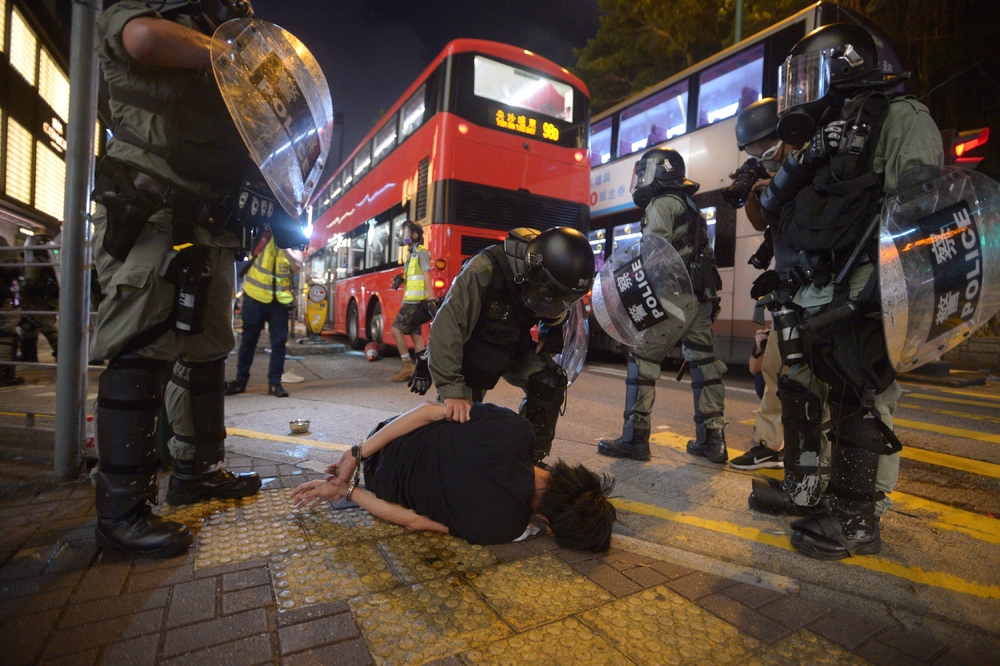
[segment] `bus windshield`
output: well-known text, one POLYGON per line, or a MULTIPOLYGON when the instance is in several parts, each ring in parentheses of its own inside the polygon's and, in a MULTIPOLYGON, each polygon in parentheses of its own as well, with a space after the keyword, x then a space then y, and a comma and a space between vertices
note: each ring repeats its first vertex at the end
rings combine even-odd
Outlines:
POLYGON ((571 85, 557 81, 477 55, 474 59, 474 95, 565 121, 571 121, 573 117, 573 89, 571 85))

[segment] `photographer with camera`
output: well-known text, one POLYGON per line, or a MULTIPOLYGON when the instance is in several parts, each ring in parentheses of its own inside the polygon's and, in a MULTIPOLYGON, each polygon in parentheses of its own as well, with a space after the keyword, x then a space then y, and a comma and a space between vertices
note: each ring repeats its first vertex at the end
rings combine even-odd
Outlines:
MULTIPOLYGON (((777 99, 765 97, 749 106, 738 114, 735 130, 738 147, 747 153, 749 159, 732 175, 734 183, 723 191, 723 199, 735 208, 745 207, 747 216, 754 229, 764 232, 764 239, 748 263, 761 270, 767 269, 773 257, 774 251, 771 229, 761 214, 759 196, 780 166, 782 158, 795 148, 781 141, 777 134, 777 99)), ((783 463, 781 421, 781 404, 776 393, 781 360, 777 345, 763 345, 758 356, 755 348, 753 360, 760 360, 760 370, 754 374, 763 379, 764 389, 756 415, 751 449, 732 459, 729 464, 738 469, 781 468, 783 463)))

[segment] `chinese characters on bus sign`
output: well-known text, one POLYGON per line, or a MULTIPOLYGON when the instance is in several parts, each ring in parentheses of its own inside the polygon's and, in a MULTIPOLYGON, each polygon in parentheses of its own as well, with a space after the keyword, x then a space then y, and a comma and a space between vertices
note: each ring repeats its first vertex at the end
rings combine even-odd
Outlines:
MULTIPOLYGON (((496 112, 496 123, 498 127, 511 130, 528 135, 533 136, 537 136, 537 123, 536 119, 504 111, 501 109, 496 112)), ((542 125, 542 138, 555 142, 559 140, 559 129, 553 124, 545 121, 542 125)))
POLYGON ((614 271, 615 287, 619 294, 622 303, 635 327, 639 331, 645 330, 667 319, 667 314, 661 306, 649 283, 641 258, 637 258, 631 263, 626 263, 614 271))
POLYGON ((934 284, 934 314, 933 321, 927 336, 928 341, 934 339, 973 317, 978 307, 982 276, 980 240, 975 221, 967 204, 963 201, 938 211, 919 220, 918 224, 924 237, 916 246, 925 248, 933 272, 934 284))

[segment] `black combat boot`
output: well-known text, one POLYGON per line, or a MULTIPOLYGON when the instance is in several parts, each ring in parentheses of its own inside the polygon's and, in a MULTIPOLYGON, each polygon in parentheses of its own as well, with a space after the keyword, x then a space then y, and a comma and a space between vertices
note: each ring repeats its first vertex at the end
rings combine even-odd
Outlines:
POLYGON ((748 505, 751 510, 770 515, 807 516, 828 509, 828 502, 822 498, 817 505, 801 505, 795 504, 782 483, 776 479, 754 477, 752 481, 752 492, 748 499, 748 505))
POLYGON ((695 440, 689 440, 687 446, 687 452, 692 455, 703 457, 712 462, 717 463, 725 463, 728 459, 728 454, 725 440, 724 429, 720 428, 705 428, 705 439, 701 441, 695 440))
POLYGON ((261 478, 254 472, 234 473, 222 468, 206 473, 198 473, 195 461, 173 460, 173 470, 170 476, 166 501, 173 505, 189 504, 204 500, 219 499, 240 498, 256 494, 261 487, 261 478))
POLYGON ((792 526, 795 531, 791 539, 792 546, 809 557, 824 560, 839 560, 855 555, 877 554, 881 550, 880 527, 880 518, 876 514, 875 503, 864 500, 849 500, 832 496, 830 500, 829 511, 821 513, 793 522, 792 526))
POLYGON ((629 437, 624 434, 618 438, 601 440, 598 446, 598 453, 609 457, 620 458, 627 458, 639 461, 649 461, 651 457, 649 445, 650 432, 648 429, 626 428, 626 430, 630 430, 629 437))
POLYGON ((186 525, 164 519, 152 513, 148 504, 143 503, 138 505, 122 516, 116 519, 99 517, 95 531, 97 543, 101 546, 119 549, 133 556, 154 559, 174 557, 187 551, 192 542, 192 533, 186 525))

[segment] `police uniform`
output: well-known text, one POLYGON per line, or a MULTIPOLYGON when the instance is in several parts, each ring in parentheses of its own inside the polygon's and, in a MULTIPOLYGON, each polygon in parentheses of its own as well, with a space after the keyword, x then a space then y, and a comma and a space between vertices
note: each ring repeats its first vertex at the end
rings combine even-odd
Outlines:
MULTIPOLYGON (((18 317, 14 315, 14 308, 12 284, 17 277, 17 269, 13 268, 0 267, 0 354, 0 361, 9 363, 14 361, 17 334, 16 329, 18 321, 18 317)), ((24 379, 16 376, 16 367, 12 365, 2 365, 0 369, 0 386, 6 386, 24 383, 24 379)), ((17 254, 10 252, 0 252, 0 263, 15 263, 17 254)), ((6 239, 0 235, 0 247, 10 247, 6 239)))
MULTIPOLYGON (((714 356, 714 338, 711 326, 717 313, 717 275, 705 220, 688 194, 697 189, 697 185, 683 179, 683 164, 678 155, 670 155, 677 163, 669 184, 660 186, 645 208, 642 234, 644 238, 655 236, 670 242, 690 271, 696 256, 711 258, 708 281, 699 280, 696 289, 700 293, 691 297, 698 300, 693 322, 681 339, 682 354, 691 372, 696 432, 696 439, 688 441, 688 453, 705 457, 713 462, 725 462, 728 458, 724 436, 724 388, 721 379, 728 367, 714 356)), ((628 358, 623 432, 621 438, 601 440, 598 449, 599 453, 613 457, 626 457, 638 460, 649 460, 650 417, 655 399, 655 384, 661 373, 660 364, 671 348, 661 343, 646 343, 633 349, 628 358)))
MULTIPOLYGON (((879 517, 892 505, 886 494, 894 488, 898 475, 898 441, 892 433, 892 416, 901 390, 889 365, 881 323, 858 313, 805 336, 806 362, 793 363, 779 381, 785 431, 785 477, 781 487, 788 495, 790 513, 814 514, 795 523, 794 546, 813 557, 835 560, 853 553, 877 553, 881 546, 878 531, 879 517), (829 413, 829 439, 820 436, 829 413), (819 502, 828 493, 829 505, 819 502)), ((895 97, 890 100, 871 152, 870 170, 881 184, 875 203, 898 192, 902 175, 924 167, 940 167, 944 161, 940 134, 926 107, 911 97, 895 97)), ((869 251, 850 274, 845 287, 839 289, 827 278, 807 282, 796 291, 791 303, 810 317, 848 301, 871 301, 876 265, 869 251)), ((853 141, 850 127, 859 122, 864 94, 846 101, 842 113, 849 129, 830 160, 849 160, 853 141)), ((795 226, 789 223, 794 206, 783 208, 775 249, 779 267, 790 262, 780 256, 789 249, 797 253, 795 226)), ((773 499, 771 492, 756 480, 751 502, 773 499)), ((804 188, 807 197, 827 186, 823 173, 817 171, 816 186, 804 188)), ((821 266, 810 253, 799 253, 812 267, 821 266)), ((842 267, 835 259, 826 269, 836 273, 842 267)), ((804 200, 801 191, 794 201, 800 208, 804 200)))
MULTIPOLYGON (((494 246, 473 257, 455 279, 433 321, 427 356, 430 374, 437 389, 439 400, 458 399, 481 402, 486 392, 494 387, 500 378, 526 391, 519 412, 532 423, 536 436, 533 458, 537 463, 549 454, 567 384, 565 373, 546 356, 534 353, 536 345, 530 331, 536 324, 561 340, 560 325, 565 317, 565 311, 555 320, 540 320, 539 315, 526 305, 521 296, 521 285, 515 282, 514 275, 525 275, 523 240, 514 238, 506 241, 508 245, 522 249, 506 251, 504 244, 494 246)), ((593 279, 592 254, 585 238, 581 236, 591 266, 587 284, 593 279)), ((541 237, 533 230, 515 230, 511 236, 526 231, 526 238, 541 237)))
POLYGON ((19 294, 20 309, 30 311, 49 311, 54 313, 49 315, 24 315, 20 322, 20 356, 23 361, 38 362, 37 345, 39 332, 45 336, 51 348, 53 357, 57 356, 58 342, 57 318, 55 313, 59 308, 59 286, 54 267, 40 264, 51 263, 53 254, 47 250, 31 250, 31 244, 51 244, 52 240, 47 236, 35 236, 30 239, 26 246, 25 268, 19 294))
MULTIPOLYGON (((97 477, 98 541, 155 558, 180 550, 185 539, 170 532, 171 522, 147 541, 130 528, 146 519, 144 504, 156 501, 157 421, 162 399, 173 434, 168 445, 175 464, 167 500, 179 504, 211 497, 237 497, 255 493, 261 485, 257 475, 235 475, 221 468, 224 457, 224 362, 236 343, 231 321, 235 282, 234 253, 242 244, 235 234, 214 223, 224 196, 234 194, 249 158, 209 70, 155 68, 135 62, 121 40, 127 22, 141 17, 158 18, 157 12, 140 2, 122 0, 103 12, 98 20, 98 53, 109 92, 115 132, 98 173, 94 197, 99 202, 94 217, 94 260, 104 298, 100 304, 91 349, 92 359, 111 359, 98 385, 97 434, 101 467, 97 477), (203 331, 189 335, 177 334, 173 314, 178 297, 175 283, 161 275, 174 248, 196 249, 204 262, 200 270, 211 278, 199 294, 203 331), (130 191, 138 189, 142 202, 154 201, 136 221, 123 213, 111 191, 130 191), (164 390, 161 379, 167 371, 171 377, 164 390)), ((195 26, 190 17, 179 15, 170 19, 189 28, 195 26)))
POLYGON ((280 385, 286 354, 289 312, 294 300, 292 289, 292 265, 284 251, 277 248, 274 239, 270 237, 260 253, 254 257, 243 279, 243 305, 241 313, 243 326, 237 366, 236 383, 244 388, 248 381, 257 343, 265 322, 268 327, 271 349, 267 378, 270 392, 283 398, 288 395, 280 385))

